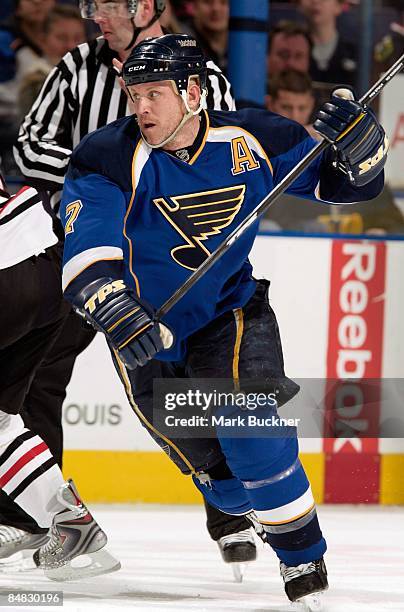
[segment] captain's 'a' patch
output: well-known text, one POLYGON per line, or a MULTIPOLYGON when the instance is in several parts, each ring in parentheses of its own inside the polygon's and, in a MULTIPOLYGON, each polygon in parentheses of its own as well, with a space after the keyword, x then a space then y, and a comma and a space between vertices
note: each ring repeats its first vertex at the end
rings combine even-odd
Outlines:
POLYGON ((181 236, 186 243, 172 248, 170 253, 175 262, 187 269, 194 270, 198 268, 211 253, 204 243, 212 236, 220 234, 222 230, 230 225, 240 210, 245 197, 245 184, 203 192, 164 198, 157 198, 152 201, 181 236))

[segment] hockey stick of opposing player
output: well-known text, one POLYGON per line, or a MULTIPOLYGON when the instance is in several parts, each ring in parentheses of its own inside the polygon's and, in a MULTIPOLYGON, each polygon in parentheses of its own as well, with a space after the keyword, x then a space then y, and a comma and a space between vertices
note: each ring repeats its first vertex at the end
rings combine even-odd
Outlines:
MULTIPOLYGON (((253 223, 268 210, 268 209, 275 201, 300 175, 316 157, 330 145, 329 141, 323 139, 315 146, 254 209, 230 234, 219 246, 190 276, 158 310, 156 313, 156 319, 159 320, 170 311, 173 307, 218 260, 247 229, 253 223)), ((404 68, 404 53, 371 88, 359 101, 362 104, 369 104, 382 90, 391 79, 404 68)))

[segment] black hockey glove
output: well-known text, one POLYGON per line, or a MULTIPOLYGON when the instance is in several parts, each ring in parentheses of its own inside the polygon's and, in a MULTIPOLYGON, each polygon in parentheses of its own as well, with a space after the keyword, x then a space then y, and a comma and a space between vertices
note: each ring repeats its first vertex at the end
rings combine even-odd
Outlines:
POLYGON ((347 175, 354 186, 360 187, 372 181, 380 172, 383 168, 386 160, 388 147, 388 140, 383 129, 373 111, 368 107, 362 105, 354 99, 352 92, 348 89, 337 89, 332 94, 331 101, 324 104, 317 113, 313 128, 332 144, 334 153, 332 163, 347 175))
POLYGON ((133 291, 126 286, 123 280, 115 280, 111 278, 105 277, 92 282, 81 290, 74 300, 74 308, 91 323, 95 329, 103 332, 112 346, 118 353, 121 359, 130 370, 144 365, 158 352, 172 346, 174 338, 171 332, 166 326, 154 321, 154 311, 152 307, 137 297, 133 291))

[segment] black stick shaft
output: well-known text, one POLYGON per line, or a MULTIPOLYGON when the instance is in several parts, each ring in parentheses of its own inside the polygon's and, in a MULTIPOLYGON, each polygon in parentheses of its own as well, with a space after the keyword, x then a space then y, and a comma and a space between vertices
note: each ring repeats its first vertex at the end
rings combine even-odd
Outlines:
MULTIPOLYGON (((308 166, 315 159, 329 146, 329 141, 322 139, 284 178, 255 208, 229 235, 209 257, 205 260, 158 310, 156 314, 156 319, 159 320, 169 312, 173 307, 220 258, 243 233, 253 223, 266 212, 275 201, 300 175, 308 166)), ((377 96, 391 79, 404 68, 404 53, 370 89, 360 100, 360 104, 368 104, 377 96)))

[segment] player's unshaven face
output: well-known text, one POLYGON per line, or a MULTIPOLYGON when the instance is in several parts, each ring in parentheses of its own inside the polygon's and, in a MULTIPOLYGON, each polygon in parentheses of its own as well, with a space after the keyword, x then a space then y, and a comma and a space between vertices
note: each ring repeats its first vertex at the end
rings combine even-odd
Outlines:
POLYGON ((146 83, 128 87, 132 97, 135 113, 137 117, 139 126, 147 142, 153 145, 157 145, 162 142, 173 133, 183 118, 185 112, 185 107, 181 97, 174 92, 173 86, 170 81, 164 81, 153 83, 146 83))

